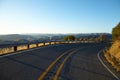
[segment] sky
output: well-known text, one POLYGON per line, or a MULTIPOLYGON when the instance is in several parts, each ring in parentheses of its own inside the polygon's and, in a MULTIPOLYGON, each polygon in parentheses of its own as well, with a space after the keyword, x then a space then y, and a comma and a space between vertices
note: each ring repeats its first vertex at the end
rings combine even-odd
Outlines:
POLYGON ((40 33, 50 33, 54 34, 59 33, 101 33, 111 33, 113 27, 115 27, 120 21, 120 0, 0 0, 0 34, 13 34, 40 33))

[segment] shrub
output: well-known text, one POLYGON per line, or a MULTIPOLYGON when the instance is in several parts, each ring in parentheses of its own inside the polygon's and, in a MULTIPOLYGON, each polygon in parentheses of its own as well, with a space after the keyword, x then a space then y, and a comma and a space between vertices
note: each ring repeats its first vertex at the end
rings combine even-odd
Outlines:
POLYGON ((71 35, 67 36, 65 36, 64 39, 66 41, 74 41, 75 40, 75 36, 71 35))
POLYGON ((118 39, 120 39, 120 21, 117 26, 113 28, 112 32, 112 36, 113 42, 118 39))

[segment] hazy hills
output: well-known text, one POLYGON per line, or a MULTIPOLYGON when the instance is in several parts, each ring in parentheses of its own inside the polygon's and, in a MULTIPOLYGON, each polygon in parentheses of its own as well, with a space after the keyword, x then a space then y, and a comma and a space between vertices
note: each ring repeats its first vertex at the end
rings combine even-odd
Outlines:
POLYGON ((11 35, 0 35, 0 40, 3 40, 14 41, 18 39, 18 40, 23 39, 35 39, 33 36, 27 35, 14 34, 9 34, 11 35))
MULTIPOLYGON (((87 38, 91 37, 95 38, 93 37, 97 37, 101 35, 102 34, 104 34, 102 33, 94 33, 84 34, 78 33, 80 34, 14 34, 4 35, 0 35, 0 44, 3 43, 14 43, 15 41, 22 42, 35 41, 50 40, 63 40, 63 37, 67 35, 73 35, 77 38, 82 38, 80 37, 84 38, 88 37, 87 38)), ((108 33, 104 33, 105 34, 107 38, 111 39, 111 34, 108 33)))

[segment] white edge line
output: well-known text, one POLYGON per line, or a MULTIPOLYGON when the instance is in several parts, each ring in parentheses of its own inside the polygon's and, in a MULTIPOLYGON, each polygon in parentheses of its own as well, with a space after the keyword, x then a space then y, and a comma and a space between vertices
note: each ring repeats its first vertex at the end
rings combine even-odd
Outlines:
POLYGON ((104 63, 100 57, 100 53, 104 50, 103 49, 99 51, 97 55, 99 60, 106 69, 118 80, 120 80, 120 78, 115 75, 104 63))

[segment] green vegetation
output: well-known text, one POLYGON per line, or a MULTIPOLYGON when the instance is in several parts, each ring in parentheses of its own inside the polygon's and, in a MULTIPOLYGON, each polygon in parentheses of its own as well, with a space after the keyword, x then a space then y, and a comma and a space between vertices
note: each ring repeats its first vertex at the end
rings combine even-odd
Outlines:
POLYGON ((114 28, 113 28, 112 32, 112 36, 113 42, 118 39, 120 39, 120 21, 117 26, 114 28))
POLYGON ((65 36, 64 39, 66 41, 74 41, 75 40, 75 36, 71 35, 67 35, 69 36, 65 36))
POLYGON ((76 39, 79 41, 86 41, 99 42, 107 42, 109 39, 106 34, 102 33, 104 34, 100 34, 99 36, 95 36, 85 37, 81 38, 83 37, 76 39))

